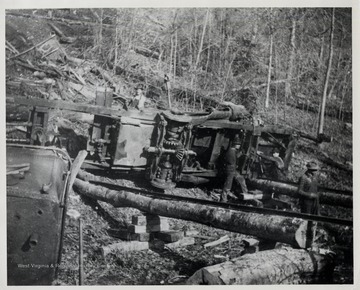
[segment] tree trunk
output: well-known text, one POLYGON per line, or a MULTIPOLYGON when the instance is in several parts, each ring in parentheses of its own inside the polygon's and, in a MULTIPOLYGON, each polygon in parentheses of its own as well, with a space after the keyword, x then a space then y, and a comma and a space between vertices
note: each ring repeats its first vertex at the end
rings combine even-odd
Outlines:
POLYGON ((295 43, 296 27, 296 19, 294 16, 292 19, 292 25, 290 41, 290 54, 288 66, 287 77, 287 81, 285 84, 285 107, 287 103, 288 98, 291 94, 291 81, 293 73, 294 62, 295 58, 296 47, 295 43))
POLYGON ((306 243, 306 226, 303 225, 307 222, 300 219, 296 219, 277 216, 272 216, 248 212, 237 211, 194 203, 179 201, 175 203, 170 200, 166 200, 135 194, 131 192, 110 190, 103 187, 93 185, 80 179, 76 179, 74 185, 75 189, 82 194, 94 199, 100 200, 111 204, 115 207, 133 207, 145 212, 158 215, 192 221, 214 227, 226 230, 245 234, 289 244, 299 247, 303 247, 306 243))
MULTIPOLYGON (((248 185, 255 187, 260 189, 273 191, 280 194, 287 195, 294 197, 298 197, 298 187, 296 186, 280 182, 262 179, 253 179, 248 181, 248 185)), ((332 193, 326 192, 319 192, 320 199, 320 203, 325 204, 347 207, 348 208, 352 208, 353 204, 352 196, 341 194, 332 193)))
POLYGON ((273 56, 273 38, 272 25, 271 20, 272 22, 272 8, 270 8, 270 35, 269 54, 269 62, 268 71, 267 82, 266 95, 265 104, 265 108, 268 108, 269 106, 270 89, 271 79, 272 60, 273 56))
POLYGON ((171 34, 170 39, 170 49, 169 64, 169 77, 170 77, 172 73, 172 69, 173 53, 173 37, 171 34))
POLYGON ((333 46, 334 32, 335 12, 335 7, 334 9, 333 7, 332 12, 331 28, 330 35, 329 54, 327 66, 327 71, 324 84, 322 100, 319 121, 318 134, 322 134, 323 132, 324 123, 325 111, 326 103, 327 89, 330 77, 331 71, 332 62, 333 54, 333 46))
POLYGON ((118 60, 118 49, 119 43, 118 45, 119 39, 119 20, 119 9, 116 9, 116 22, 115 35, 115 39, 114 56, 113 72, 115 75, 116 69, 116 68, 118 60))
POLYGON ((100 18, 98 34, 97 40, 98 50, 101 55, 102 52, 102 47, 103 31, 103 9, 100 9, 100 18))
POLYGON ((248 254, 217 265, 209 266, 201 269, 188 279, 187 284, 192 285, 254 285, 285 284, 301 284, 318 282, 329 283, 334 269, 334 257, 329 254, 320 254, 303 250, 288 248, 262 251, 252 254, 248 254))

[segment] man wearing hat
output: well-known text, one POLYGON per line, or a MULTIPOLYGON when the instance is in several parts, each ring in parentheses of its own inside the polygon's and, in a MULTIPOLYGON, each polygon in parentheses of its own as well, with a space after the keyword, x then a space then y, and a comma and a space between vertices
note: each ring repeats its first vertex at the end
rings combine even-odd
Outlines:
POLYGON ((257 152, 259 157, 268 161, 271 164, 267 167, 267 171, 268 173, 270 178, 274 180, 280 180, 284 175, 283 171, 284 167, 284 162, 280 156, 280 151, 276 146, 272 151, 272 156, 267 156, 260 151, 257 152))
POLYGON ((300 178, 299 182, 298 193, 300 197, 300 204, 301 212, 304 213, 319 215, 319 196, 317 190, 317 173, 319 169, 317 163, 312 161, 307 164, 307 170, 304 175, 300 178))
POLYGON ((135 107, 137 109, 141 111, 145 110, 144 109, 144 107, 146 100, 146 98, 143 92, 143 88, 140 84, 136 89, 136 94, 134 97, 131 101, 131 105, 135 107))
POLYGON ((229 147, 226 153, 225 159, 225 163, 226 177, 220 199, 221 201, 226 202, 228 194, 231 190, 234 179, 235 183, 240 186, 242 192, 247 193, 248 191, 245 179, 237 170, 237 160, 240 153, 241 140, 238 133, 236 134, 231 142, 229 147))
MULTIPOLYGON (((300 178, 299 182, 298 193, 300 196, 300 204, 301 212, 304 213, 316 215, 319 215, 319 196, 317 190, 317 172, 319 169, 318 164, 312 161, 307 164, 307 170, 304 175, 300 178)), ((306 238, 306 248, 310 247, 313 243, 316 235, 317 222, 307 221, 306 238)))

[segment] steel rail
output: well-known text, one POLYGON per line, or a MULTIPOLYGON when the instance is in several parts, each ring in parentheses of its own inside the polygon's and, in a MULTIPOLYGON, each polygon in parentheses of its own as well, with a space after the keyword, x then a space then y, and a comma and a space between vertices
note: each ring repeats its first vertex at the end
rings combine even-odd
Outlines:
POLYGON ((351 220, 341 219, 324 216, 314 215, 302 213, 285 211, 266 208, 261 208, 231 203, 227 203, 214 201, 181 196, 177 195, 171 195, 156 191, 152 190, 135 188, 131 187, 123 186, 115 184, 109 182, 99 181, 88 181, 95 185, 99 185, 115 190, 123 190, 136 192, 139 194, 148 195, 162 199, 183 201, 188 202, 212 206, 234 210, 258 213, 258 214, 275 215, 294 218, 297 218, 314 221, 341 225, 346 226, 353 226, 353 221, 351 220))

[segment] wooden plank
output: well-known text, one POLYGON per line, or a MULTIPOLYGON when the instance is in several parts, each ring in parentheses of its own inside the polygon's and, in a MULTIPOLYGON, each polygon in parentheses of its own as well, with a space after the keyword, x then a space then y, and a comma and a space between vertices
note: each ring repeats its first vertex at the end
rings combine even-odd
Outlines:
POLYGON ((155 238, 159 239, 165 242, 170 243, 178 241, 184 238, 184 232, 178 231, 161 231, 154 234, 155 238))
POLYGON ((114 109, 108 108, 101 106, 92 105, 76 103, 63 101, 50 101, 48 100, 35 98, 31 99, 23 97, 15 96, 11 96, 6 98, 6 102, 14 102, 18 104, 23 105, 41 107, 45 107, 55 109, 67 110, 79 112, 86 113, 94 115, 102 115, 106 116, 119 117, 129 114, 125 111, 121 111, 114 109))
POLYGON ((199 231, 195 230, 188 230, 190 231, 185 231, 184 234, 186 236, 191 236, 189 237, 193 236, 193 237, 199 234, 199 231))
MULTIPOLYGON (((91 100, 95 99, 96 93, 95 95, 95 90, 94 90, 88 85, 72 83, 73 82, 68 82, 69 87, 73 89, 79 93, 84 96, 89 100, 91 100)), ((73 72, 74 74, 75 76, 75 72, 73 72)))
POLYGON ((106 232, 108 232, 110 236, 114 237, 119 238, 126 241, 150 241, 151 238, 150 233, 132 233, 128 231, 125 229, 115 230, 117 229, 110 229, 106 232))
POLYGON ((135 225, 131 225, 128 227, 128 231, 134 233, 146 233, 153 232, 168 231, 169 229, 169 224, 164 222, 163 223, 152 225, 139 226, 135 225))
POLYGON ((151 225, 155 225, 168 222, 167 221, 167 218, 158 216, 156 215, 139 215, 135 216, 132 216, 132 224, 135 225, 142 226, 151 225))

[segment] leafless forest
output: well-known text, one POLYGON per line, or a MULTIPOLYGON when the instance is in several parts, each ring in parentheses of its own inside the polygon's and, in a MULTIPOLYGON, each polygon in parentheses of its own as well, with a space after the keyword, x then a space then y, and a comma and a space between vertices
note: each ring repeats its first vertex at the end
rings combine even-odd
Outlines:
MULTIPOLYGON (((6 10, 6 106, 7 140, 26 141, 28 108, 14 105, 17 96, 49 102, 62 101, 80 105, 95 105, 96 89, 105 87, 113 90, 113 110, 123 110, 134 96, 137 88, 141 87, 146 97, 146 109, 172 109, 177 112, 204 112, 208 107, 217 108, 225 101, 244 106, 251 115, 267 124, 294 130, 302 137, 296 145, 285 182, 297 183, 308 162, 315 159, 323 171, 320 177, 320 186, 352 194, 353 178, 353 139, 352 16, 352 8, 172 8, 166 9, 144 8, 111 8, 97 9, 48 9, 6 10), (13 129, 15 121, 23 123, 13 129)), ((79 283, 78 262, 79 226, 70 214, 81 215, 83 220, 84 247, 83 268, 85 285, 171 285, 198 284, 201 279, 197 271, 205 267, 215 266, 208 275, 221 284, 279 284, 320 283, 324 281, 304 279, 301 275, 277 281, 277 275, 285 275, 280 267, 269 274, 270 280, 266 280, 252 266, 251 253, 257 252, 259 264, 265 264, 275 258, 251 244, 252 236, 185 220, 169 218, 170 230, 180 232, 197 232, 190 243, 170 249, 148 249, 140 251, 108 253, 110 247, 120 239, 112 234, 115 229, 131 227, 132 217, 140 213, 138 209, 122 207, 115 208, 107 203, 86 197, 71 190, 68 203, 69 216, 66 222, 61 264, 54 285, 75 285, 79 283), (246 271, 242 263, 232 262, 243 280, 220 277, 216 264, 228 262, 245 254, 246 271)), ((318 247, 336 253, 335 268, 330 284, 353 284, 353 227, 318 225, 318 247)), ((92 120, 84 114, 55 110, 49 116, 49 132, 60 133, 67 141, 67 151, 73 159, 80 150, 86 149, 86 141, 92 120)), ((218 198, 223 184, 213 187, 198 186, 172 189, 168 193, 212 200, 218 198)), ((320 215, 352 221, 353 212, 352 203, 338 205, 334 202, 321 204, 320 215)), ((113 178, 122 186, 147 186, 143 180, 131 181, 108 175, 101 180, 113 178)), ((280 200, 295 212, 300 212, 295 193, 280 200)), ((299 260, 303 258, 298 250, 279 245, 280 250, 299 260)), ((312 261, 305 261, 300 266, 305 273, 312 261)), ((76 180, 75 184, 79 189, 83 181, 76 180)), ((290 235, 295 222, 288 226, 290 235)), ((284 244, 292 239, 283 237, 284 244)))

